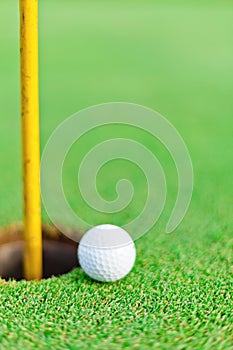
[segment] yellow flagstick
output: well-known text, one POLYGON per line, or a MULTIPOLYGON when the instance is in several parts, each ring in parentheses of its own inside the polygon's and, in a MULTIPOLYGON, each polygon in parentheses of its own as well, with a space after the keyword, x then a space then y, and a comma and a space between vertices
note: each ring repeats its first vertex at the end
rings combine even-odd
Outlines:
POLYGON ((38 279, 42 278, 42 245, 41 222, 40 183, 39 185, 40 159, 39 126, 39 105, 38 72, 38 0, 20 0, 20 47, 21 69, 21 106, 22 128, 23 173, 24 187, 24 239, 25 243, 24 256, 24 275, 27 280, 38 279))

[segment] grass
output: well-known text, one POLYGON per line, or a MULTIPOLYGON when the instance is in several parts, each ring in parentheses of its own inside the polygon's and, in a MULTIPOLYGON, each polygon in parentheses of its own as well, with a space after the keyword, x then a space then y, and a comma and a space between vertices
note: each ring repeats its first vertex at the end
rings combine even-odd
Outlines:
MULTIPOLYGON (((94 137, 90 134, 72 149, 65 164, 65 190, 72 205, 94 224, 111 219, 119 225, 137 213, 144 197, 144 176, 131 165, 124 166, 124 170, 135 183, 136 197, 126 212, 113 218, 94 212, 78 199, 80 194, 72 192, 75 176, 72 165, 78 151, 77 163, 94 142, 118 135, 132 137, 150 148, 160 160, 168 179, 168 199, 163 217, 151 231, 137 242, 137 261, 132 273, 123 280, 113 284, 96 283, 87 278, 79 268, 66 275, 38 282, 0 282, 0 344, 4 349, 40 348, 71 349, 148 348, 171 349, 231 349, 233 341, 232 294, 233 290, 232 267, 233 229, 232 214, 232 107, 233 72, 232 19, 233 5, 229 2, 205 1, 198 3, 191 1, 124 2, 58 1, 40 1, 40 68, 42 149, 55 127, 70 115, 87 106, 110 101, 126 101, 142 104, 157 110, 169 119, 180 132, 189 148, 194 167, 195 183, 191 206, 183 222, 172 235, 163 234, 166 221, 175 199, 175 168, 163 147, 146 135, 122 128, 106 130, 94 137)), ((18 21, 18 6, 16 0, 0 2, 0 74, 1 78, 0 91, 1 118, 0 141, 1 152, 0 163, 1 172, 0 193, 0 224, 4 225, 22 218, 20 147, 18 21)), ((122 163, 115 164, 115 178, 109 178, 109 173, 114 171, 114 161, 101 172, 98 182, 102 194, 111 200, 114 195, 114 180, 121 175, 122 163)), ((42 219, 48 220, 45 211, 42 219)))

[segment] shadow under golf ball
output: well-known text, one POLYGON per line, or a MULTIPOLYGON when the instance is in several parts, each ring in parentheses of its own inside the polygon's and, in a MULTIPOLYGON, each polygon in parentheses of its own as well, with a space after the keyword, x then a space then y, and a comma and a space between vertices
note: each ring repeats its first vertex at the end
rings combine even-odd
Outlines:
MULTIPOLYGON (((77 248, 78 244, 65 236, 55 228, 48 225, 43 225, 43 278, 48 278, 52 276, 58 276, 69 272, 75 267, 79 266, 77 258, 77 248)), ((7 228, 0 230, 0 276, 7 280, 11 279, 20 280, 24 278, 23 273, 23 250, 24 246, 23 239, 23 233, 22 226, 17 224, 7 228)))

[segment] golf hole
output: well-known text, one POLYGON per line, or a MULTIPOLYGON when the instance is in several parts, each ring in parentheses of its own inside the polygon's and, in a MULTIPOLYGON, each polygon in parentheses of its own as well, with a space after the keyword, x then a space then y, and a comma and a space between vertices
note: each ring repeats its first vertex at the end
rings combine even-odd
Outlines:
MULTIPOLYGON (((43 239, 43 278, 48 278, 52 276, 58 276, 69 272, 74 268, 78 266, 77 255, 77 249, 78 243, 68 238, 55 228, 49 225, 43 225, 42 229, 43 239)), ((0 276, 6 280, 13 279, 18 281, 24 279, 23 272, 23 252, 24 246, 22 225, 18 224, 0 230, 0 276)))

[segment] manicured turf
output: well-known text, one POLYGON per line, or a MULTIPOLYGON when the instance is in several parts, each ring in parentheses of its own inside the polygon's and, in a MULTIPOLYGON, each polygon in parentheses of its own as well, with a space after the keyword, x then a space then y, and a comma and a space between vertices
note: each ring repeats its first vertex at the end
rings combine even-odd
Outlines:
MULTIPOLYGON (((110 220, 120 225, 139 212, 145 195, 145 177, 130 164, 124 169, 135 184, 136 197, 128 210, 111 218, 94 212, 87 207, 72 190, 76 180, 76 168, 72 169, 74 157, 77 157, 75 167, 93 143, 114 136, 129 136, 140 141, 158 156, 168 177, 168 199, 163 216, 152 230, 137 242, 137 262, 131 274, 125 279, 113 284, 96 283, 87 278, 80 269, 58 278, 53 278, 36 283, 0 281, 0 345, 5 349, 43 348, 70 349, 150 348, 171 349, 231 349, 233 344, 233 318, 232 314, 233 270, 232 172, 233 49, 232 44, 233 30, 232 25, 233 5, 227 1, 204 1, 200 3, 193 1, 141 1, 119 3, 115 1, 40 1, 40 60, 42 149, 55 127, 73 113, 87 106, 110 101, 127 101, 145 105, 157 110, 171 121, 186 141, 194 166, 195 184, 192 202, 189 211, 179 228, 171 235, 164 234, 164 228, 175 199, 177 178, 174 165, 162 146, 147 135, 123 128, 105 130, 97 136, 91 134, 72 150, 65 164, 65 190, 73 207, 94 224, 110 220)), ((0 119, 1 178, 0 185, 0 224, 5 225, 22 218, 20 146, 18 22, 18 1, 2 1, 0 5, 0 119)), ((114 199, 114 178, 109 177, 115 167, 113 161, 98 179, 101 193, 109 199, 114 199)), ((114 174, 120 178, 122 165, 118 163, 114 174)), ((49 219, 43 211, 44 222, 49 219)))

